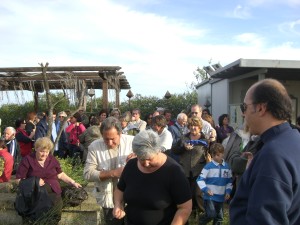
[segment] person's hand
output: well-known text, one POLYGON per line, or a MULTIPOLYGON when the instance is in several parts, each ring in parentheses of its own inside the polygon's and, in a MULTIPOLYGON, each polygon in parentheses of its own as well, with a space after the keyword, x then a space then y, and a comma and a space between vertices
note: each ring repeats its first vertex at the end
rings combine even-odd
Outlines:
POLYGON ((212 160, 212 158, 210 154, 208 152, 205 157, 206 161, 206 163, 213 161, 212 160))
POLYGON ((113 170, 113 177, 121 178, 120 177, 123 171, 124 167, 120 167, 113 170))
POLYGON ((126 214, 124 210, 120 207, 116 207, 116 205, 113 210, 113 216, 117 219, 122 219, 126 214))
POLYGON ((250 152, 243 152, 241 156, 244 158, 249 159, 247 160, 252 160, 253 158, 253 154, 250 152))
POLYGON ((247 159, 246 170, 248 168, 253 158, 253 154, 250 152, 243 152, 241 156, 242 156, 242 157, 247 159))
POLYGON ((72 184, 75 188, 81 188, 82 186, 78 183, 76 182, 72 184))
POLYGON ((192 145, 189 143, 185 143, 184 146, 186 150, 192 150, 193 149, 193 145, 192 145))
POLYGON ((135 158, 137 157, 135 153, 132 153, 128 155, 126 159, 126 164, 130 159, 135 158))
POLYGON ((44 186, 45 184, 44 180, 41 178, 40 177, 39 184, 40 186, 44 186))
POLYGON ((208 190, 207 193, 209 196, 213 196, 213 192, 210 190, 208 190))
POLYGON ((225 200, 229 200, 230 199, 230 195, 228 194, 225 195, 225 200))

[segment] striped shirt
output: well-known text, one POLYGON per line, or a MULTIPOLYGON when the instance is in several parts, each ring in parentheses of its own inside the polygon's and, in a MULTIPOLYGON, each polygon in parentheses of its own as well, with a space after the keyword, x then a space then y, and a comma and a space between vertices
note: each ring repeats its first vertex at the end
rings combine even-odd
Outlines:
POLYGON ((197 183, 200 188, 204 194, 203 198, 205 199, 203 200, 212 200, 218 202, 224 202, 225 200, 225 194, 230 194, 230 193, 232 189, 232 174, 231 169, 230 169, 228 164, 224 161, 220 164, 213 160, 211 162, 207 163, 201 172, 201 173, 197 179, 197 183), (212 197, 206 192, 210 189, 213 193, 212 197))

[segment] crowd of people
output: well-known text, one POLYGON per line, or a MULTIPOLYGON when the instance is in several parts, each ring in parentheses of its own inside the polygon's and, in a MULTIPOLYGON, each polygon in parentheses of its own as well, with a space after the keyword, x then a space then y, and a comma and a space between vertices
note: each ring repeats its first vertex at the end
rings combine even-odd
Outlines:
MULTIPOLYGON (((52 205, 61 205, 59 179, 77 188, 82 187, 62 171, 56 158, 79 157, 84 164, 84 178, 95 184, 95 198, 103 210, 105 223, 109 225, 123 225, 188 224, 189 217, 194 213, 200 214, 199 225, 204 225, 212 221, 214 225, 222 225, 224 202, 230 203, 230 224, 300 224, 300 213, 298 209, 300 188, 299 179, 300 165, 299 160, 300 138, 298 130, 289 123, 291 116, 291 100, 284 87, 280 82, 272 79, 264 79, 250 87, 241 106, 242 115, 245 119, 244 129, 234 129, 230 124, 229 114, 220 114, 217 125, 208 109, 204 109, 198 104, 192 105, 188 112, 182 111, 173 120, 172 111, 159 109, 141 119, 142 113, 140 109, 134 109, 130 112, 122 112, 116 107, 109 112, 102 110, 96 115, 87 116, 82 109, 72 115, 64 111, 52 114, 52 130, 49 130, 49 118, 47 113, 40 115, 29 113, 27 119, 17 119, 14 127, 7 127, 4 132, 4 138, 0 142, 0 156, 5 162, 4 171, 0 177, 0 182, 7 182, 14 172, 18 182, 37 176, 41 185, 49 192, 52 205), (55 142, 57 136, 61 137, 55 142)), ((56 214, 56 223, 60 220, 61 206, 56 214)))

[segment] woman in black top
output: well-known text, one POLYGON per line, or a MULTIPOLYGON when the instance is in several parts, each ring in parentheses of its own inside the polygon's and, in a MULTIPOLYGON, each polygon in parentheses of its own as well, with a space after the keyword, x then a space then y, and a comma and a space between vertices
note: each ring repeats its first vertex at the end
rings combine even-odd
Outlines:
POLYGON ((174 223, 184 225, 187 221, 191 212, 192 207, 191 194, 188 182, 180 166, 174 160, 163 153, 157 145, 158 141, 158 135, 151 130, 144 130, 137 134, 133 141, 133 152, 136 154, 137 158, 129 160, 123 171, 116 189, 114 193, 114 208, 113 213, 116 218, 120 219, 127 215, 127 225, 169 225, 174 223), (127 204, 124 210, 124 203, 127 204))

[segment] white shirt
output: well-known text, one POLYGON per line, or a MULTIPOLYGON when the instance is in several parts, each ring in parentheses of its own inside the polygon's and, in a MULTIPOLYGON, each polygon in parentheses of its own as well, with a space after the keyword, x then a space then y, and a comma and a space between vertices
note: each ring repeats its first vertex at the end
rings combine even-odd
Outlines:
POLYGON ((160 135, 159 133, 158 135, 160 140, 159 145, 163 148, 163 152, 169 149, 171 149, 172 144, 173 140, 171 132, 166 128, 168 127, 165 127, 160 135))

